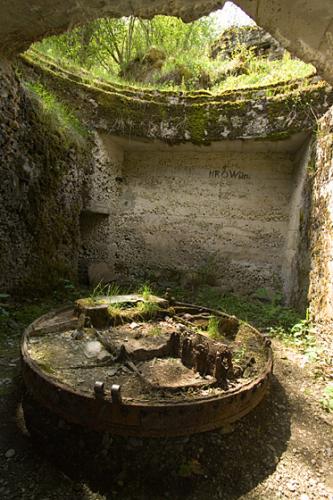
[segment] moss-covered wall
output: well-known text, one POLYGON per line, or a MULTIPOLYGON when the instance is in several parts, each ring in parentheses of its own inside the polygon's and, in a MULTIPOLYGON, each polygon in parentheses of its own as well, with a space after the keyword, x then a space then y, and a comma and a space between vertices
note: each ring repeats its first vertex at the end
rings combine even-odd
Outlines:
POLYGON ((57 116, 57 109, 46 109, 42 100, 22 85, 13 67, 3 61, 0 66, 0 257, 0 290, 22 290, 30 287, 37 289, 55 286, 61 279, 76 279, 80 241, 79 224, 79 216, 82 206, 84 182, 90 165, 89 138, 68 125, 65 130, 57 116))
MULTIPOLYGON (((35 95, 36 82, 51 92, 78 113, 86 128, 114 135, 158 139, 171 144, 184 142, 205 145, 226 139, 269 140, 285 138, 299 131, 313 129, 316 115, 323 112, 332 102, 331 89, 321 82, 292 82, 288 85, 226 93, 218 97, 198 92, 184 95, 167 92, 141 91, 97 82, 91 83, 86 76, 80 77, 55 67, 51 61, 35 62, 30 59, 17 66, 23 73, 24 86, 12 66, 2 61, 0 68, 0 253, 0 290, 52 287, 63 279, 76 279, 80 261, 86 273, 88 264, 97 260, 109 261, 115 258, 117 236, 113 221, 117 208, 119 165, 123 161, 116 150, 112 158, 100 152, 106 147, 99 135, 91 136, 78 126, 71 112, 64 127, 54 96, 45 106, 44 95, 35 95)), ((333 139, 332 125, 333 120, 331 111, 323 120, 319 130, 316 169, 312 168, 313 160, 309 161, 303 192, 303 206, 300 210, 298 258, 292 263, 295 280, 291 285, 292 302, 305 305, 309 262, 311 266, 309 298, 313 315, 322 319, 332 316, 331 290, 332 232, 331 171, 333 139)))
POLYGON ((333 103, 332 89, 324 82, 317 78, 272 85, 264 87, 223 92, 219 95, 213 95, 206 91, 182 92, 147 90, 140 90, 93 80, 85 73, 78 75, 56 65, 54 61, 35 52, 30 52, 23 57, 24 71, 30 73, 30 77, 42 81, 80 114, 86 124, 106 133, 121 136, 161 140, 170 144, 184 143, 188 142, 199 145, 207 145, 215 141, 227 140, 278 140, 286 138, 298 132, 314 129, 316 116, 321 116, 333 103))
POLYGON ((312 196, 311 223, 309 235, 311 260, 310 283, 309 291, 310 311, 313 318, 320 323, 331 324, 333 320, 333 109, 332 107, 320 121, 317 136, 316 157, 314 165, 312 196))

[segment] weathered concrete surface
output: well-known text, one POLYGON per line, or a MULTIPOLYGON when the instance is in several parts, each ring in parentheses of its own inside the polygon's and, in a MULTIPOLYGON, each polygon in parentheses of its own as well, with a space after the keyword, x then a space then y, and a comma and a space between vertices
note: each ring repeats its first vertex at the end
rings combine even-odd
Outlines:
POLYGON ((295 171, 289 213, 290 211, 289 225, 286 237, 285 255, 283 265, 283 278, 284 296, 287 303, 296 309, 304 313, 308 306, 308 297, 310 262, 310 246, 309 233, 311 213, 312 179, 314 164, 313 154, 314 150, 314 142, 312 137, 304 143, 295 156, 295 171))
MULTIPOLYGON (((223 6, 224 0, 175 0, 171 2, 164 0, 156 0, 152 2, 145 0, 83 0, 79 2, 75 0, 60 0, 56 2, 49 0, 32 0, 29 5, 21 0, 3 1, 0 5, 1 10, 0 25, 0 42, 1 52, 6 56, 19 53, 28 48, 31 43, 46 36, 67 31, 77 24, 82 24, 95 18, 109 16, 118 17, 133 14, 143 17, 151 17, 157 14, 165 14, 179 16, 188 21, 201 17, 223 6)), ((259 0, 234 0, 237 4, 255 20, 257 24, 269 32, 291 52, 307 62, 313 63, 324 78, 333 83, 333 3, 329 0, 276 0, 265 1, 259 0)))
POLYGON ((8 65, 0 64, 0 244, 0 290, 21 290, 29 288, 37 289, 51 287, 62 279, 75 279, 77 274, 78 256, 80 235, 79 228, 79 216, 82 204, 82 195, 87 167, 89 168, 89 156, 83 144, 79 146, 74 137, 65 136, 55 118, 44 113, 38 100, 22 87, 12 68, 8 65))
POLYGON ((118 206, 119 188, 119 179, 121 179, 121 168, 123 161, 123 149, 101 137, 98 133, 94 133, 94 147, 92 151, 92 167, 86 179, 86 189, 83 201, 83 207, 80 217, 80 226, 81 244, 79 254, 79 275, 82 282, 88 283, 88 270, 90 265, 102 261, 107 262, 110 269, 110 276, 114 271, 117 233, 116 235, 115 218, 118 206))
POLYGON ((305 61, 313 64, 321 75, 329 81, 333 82, 333 3, 329 0, 272 0, 268 1, 256 0, 234 0, 238 5, 254 19, 257 24, 265 29, 293 54, 305 61))
POLYGON ((268 139, 277 140, 305 130, 313 130, 317 116, 324 114, 333 102, 333 95, 331 87, 316 77, 298 81, 296 80, 262 87, 227 91, 215 96, 206 91, 178 92, 137 89, 121 85, 115 85, 95 80, 92 82, 88 75, 78 75, 58 66, 55 61, 34 51, 23 58, 23 70, 32 79, 36 78, 55 93, 73 109, 77 110, 80 117, 88 126, 110 134, 116 134, 120 136, 162 140, 171 144, 190 142, 197 144, 209 144, 213 141, 230 140, 268 139))
POLYGON ((311 214, 310 241, 311 268, 310 277, 309 298, 311 315, 317 321, 324 323, 329 323, 333 321, 333 108, 321 119, 317 136, 316 162, 313 183, 312 206, 311 214))
MULTIPOLYGON (((153 92, 143 96, 133 89, 117 88, 111 93, 109 87, 95 90, 96 103, 112 97, 115 106, 127 111, 128 129, 118 122, 116 130, 122 138, 112 139, 104 132, 112 129, 112 115, 106 125, 96 119, 96 106, 91 102, 90 87, 71 81, 64 87, 68 100, 89 125, 100 129, 89 142, 89 151, 83 154, 58 130, 54 130, 54 117, 48 116, 45 124, 41 119, 38 104, 20 84, 9 65, 3 74, 1 110, 2 154, 0 162, 3 173, 1 205, 1 255, 2 287, 7 289, 29 283, 39 286, 66 276, 76 278, 77 268, 82 279, 87 281, 89 264, 105 261, 118 276, 138 274, 154 268, 176 267, 183 274, 195 269, 207 274, 218 259, 217 278, 235 288, 242 280, 244 292, 266 285, 271 287, 280 285, 285 237, 288 227, 288 211, 293 165, 288 152, 297 150, 304 139, 304 135, 285 140, 295 129, 304 127, 295 110, 303 94, 295 93, 295 108, 283 103, 283 114, 279 98, 288 99, 289 93, 267 97, 272 115, 256 99, 259 91, 250 92, 251 101, 241 101, 242 93, 230 93, 217 104, 219 112, 214 114, 215 97, 204 95, 178 97, 170 92, 163 95, 153 92), (193 118, 192 101, 219 118, 223 109, 229 114, 228 124, 222 123, 219 137, 222 141, 210 141, 215 136, 205 134, 207 121, 193 120, 193 128, 175 127, 174 143, 185 141, 184 145, 170 148, 170 125, 176 116, 182 124, 187 116, 193 118), (266 126, 271 115, 278 124, 280 132, 273 142, 252 140, 267 136, 266 126), (149 113, 149 106, 156 110, 168 109, 168 127, 158 128, 159 114, 149 113), (138 143, 133 139, 139 129, 147 142, 138 143), (145 120, 151 120, 150 115, 156 119, 145 131, 145 120), (212 143, 204 148, 194 147, 193 143, 212 143), (154 255, 155 244, 161 244, 161 251, 154 255), (134 115, 131 105, 138 106, 140 113, 134 115), (145 221, 146 216, 154 229, 153 234, 145 221), (247 247, 254 247, 245 258, 247 247), (276 220, 274 230, 268 225, 276 220), (156 190, 156 198, 149 198, 156 190), (248 112, 244 117, 244 104, 248 112)), ((322 86, 320 92, 326 107, 331 94, 322 86)), ((313 115, 306 112, 303 116, 312 127, 313 115)), ((312 91, 314 106, 317 86, 312 91)))
MULTIPOLYGON (((282 272, 285 258, 285 248, 288 231, 292 192, 295 187, 297 170, 292 153, 300 142, 260 143, 253 142, 247 146, 240 142, 231 141, 223 146, 214 145, 204 149, 188 145, 168 147, 162 144, 137 143, 104 136, 103 143, 110 153, 111 163, 115 148, 124 147, 124 158, 122 167, 119 162, 111 175, 117 174, 118 200, 109 222, 114 245, 109 251, 108 261, 114 265, 119 277, 148 277, 159 280, 171 275, 190 280, 196 277, 203 280, 213 277, 215 282, 228 289, 243 292, 252 292, 260 287, 279 288, 285 278, 282 272)), ((106 199, 105 203, 111 207, 114 201, 106 199)))

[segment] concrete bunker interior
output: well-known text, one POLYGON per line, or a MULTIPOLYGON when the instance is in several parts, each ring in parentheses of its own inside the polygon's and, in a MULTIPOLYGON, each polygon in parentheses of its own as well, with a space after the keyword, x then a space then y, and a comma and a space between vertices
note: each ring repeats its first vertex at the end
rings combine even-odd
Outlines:
MULTIPOLYGON (((113 269, 115 278, 119 280, 132 276, 145 281, 158 282, 162 276, 169 276, 169 280, 195 285, 200 280, 217 285, 229 292, 252 293, 262 287, 276 292, 283 289, 289 304, 298 300, 292 293, 297 277, 297 260, 299 227, 304 182, 308 162, 309 136, 305 133, 298 133, 283 141, 246 140, 220 141, 204 147, 188 144, 170 146, 158 141, 150 142, 102 135, 102 140, 112 167, 110 178, 117 187, 116 196, 112 199, 105 195, 91 202, 96 208, 96 229, 104 227, 106 239, 102 243, 107 249, 106 260, 113 269)), ((96 247, 102 242, 95 236, 88 241, 83 233, 84 249, 87 265, 90 255, 96 256, 96 247)), ((97 170, 95 184, 100 174, 97 170)))
MULTIPOLYGON (((15 76, 8 61, 2 63, 2 112, 5 117, 3 129, 9 138, 1 160, 12 167, 12 145, 23 144, 29 162, 14 162, 19 183, 5 170, 5 186, 19 186, 19 202, 6 200, 2 207, 6 228, 14 227, 13 221, 20 217, 21 237, 6 234, 3 240, 2 278, 4 290, 27 289, 60 278, 71 285, 77 278, 86 283, 91 265, 99 265, 96 275, 108 281, 149 281, 156 285, 177 282, 192 292, 202 281, 222 294, 245 294, 250 297, 259 289, 268 290, 274 298, 281 290, 284 302, 304 312, 307 307, 318 332, 329 332, 332 311, 331 250, 331 115, 332 95, 330 86, 317 77, 310 79, 305 87, 299 82, 230 94, 218 99, 199 93, 193 96, 161 95, 114 87, 89 85, 86 79, 54 66, 51 60, 31 61, 28 55, 23 62, 24 72, 34 76, 68 105, 74 105, 85 125, 94 131, 82 150, 72 143, 64 149, 52 128, 47 132, 54 140, 55 149, 50 158, 48 148, 35 149, 44 129, 34 103, 30 106, 31 95, 20 84, 21 73, 15 76), (45 197, 44 171, 37 169, 45 156, 47 167, 53 162, 62 166, 51 180, 45 197), (31 123, 35 123, 38 141, 23 135, 31 131, 31 123), (29 124, 25 133, 20 126, 22 121, 29 124), (21 241, 31 230, 32 238, 21 241), (43 203, 35 203, 40 195, 43 203)), ((40 429, 40 437, 55 429, 54 436, 78 437, 74 425, 62 423, 43 407, 26 400, 26 409, 32 420, 32 428, 40 429)), ((98 402, 103 387, 99 383, 93 388, 98 402)), ((193 461, 188 473, 196 478, 197 462, 193 461)), ((329 70, 320 57, 319 66, 327 78, 329 70)), ((316 61, 316 55, 305 51, 309 59, 316 61)), ((233 484, 224 496, 232 498, 233 484)), ((286 418, 285 406, 279 417, 286 418)), ((120 398, 114 389, 114 401, 120 398)))

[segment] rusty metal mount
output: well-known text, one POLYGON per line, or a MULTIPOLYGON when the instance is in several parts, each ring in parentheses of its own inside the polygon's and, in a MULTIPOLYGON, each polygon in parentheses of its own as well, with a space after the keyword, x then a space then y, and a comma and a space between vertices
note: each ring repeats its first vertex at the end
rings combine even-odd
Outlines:
MULTIPOLYGON (((58 313, 69 313, 68 325, 72 329, 75 322, 70 313, 74 308, 66 307, 51 312, 34 321, 24 332, 21 345, 22 372, 25 386, 35 400, 66 421, 99 431, 108 431, 116 435, 141 436, 145 437, 179 436, 208 431, 219 428, 239 419, 248 413, 260 403, 268 391, 270 378, 273 367, 273 358, 270 344, 265 337, 252 327, 253 334, 261 341, 266 354, 266 361, 264 369, 260 375, 240 388, 234 388, 227 390, 220 395, 179 402, 157 402, 145 403, 127 402, 122 399, 120 389, 114 385, 112 389, 112 396, 104 394, 104 387, 99 383, 95 387, 91 396, 56 381, 41 369, 30 357, 28 351, 29 337, 39 330, 38 325, 48 320, 56 319, 58 313)), ((209 308, 180 303, 176 303, 175 306, 184 307, 190 307, 194 310, 221 316, 228 317, 228 315, 209 308)), ((66 330, 66 321, 60 327, 66 330)))

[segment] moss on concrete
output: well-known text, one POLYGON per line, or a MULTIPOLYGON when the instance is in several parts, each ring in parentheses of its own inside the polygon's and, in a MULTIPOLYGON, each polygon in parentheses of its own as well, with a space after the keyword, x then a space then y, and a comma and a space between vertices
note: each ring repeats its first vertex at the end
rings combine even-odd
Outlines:
POLYGON ((26 70, 31 71, 68 104, 79 111, 84 120, 92 126, 110 133, 126 136, 157 139, 173 144, 188 141, 201 145, 224 139, 256 139, 281 140, 296 132, 313 129, 316 125, 316 116, 322 114, 333 102, 333 94, 324 82, 309 79, 265 86, 261 88, 227 91, 215 96, 207 92, 179 92, 148 90, 140 90, 89 79, 87 74, 77 75, 57 66, 54 61, 34 53, 28 53, 24 58, 26 70))
POLYGON ((46 107, 43 97, 23 87, 12 69, 8 68, 7 73, 0 74, 0 82, 5 90, 9 88, 8 108, 1 113, 5 141, 0 159, 0 170, 3 181, 3 188, 0 193, 2 200, 1 214, 5 237, 1 237, 0 248, 2 257, 1 268, 1 288, 24 294, 29 289, 36 291, 51 289, 64 279, 76 280, 77 274, 77 261, 80 242, 79 217, 82 206, 82 192, 83 180, 90 161, 91 142, 88 134, 80 134, 75 124, 70 119, 66 126, 58 113, 60 108, 54 104, 49 108, 46 107), (8 119, 12 113, 14 119, 8 119))

